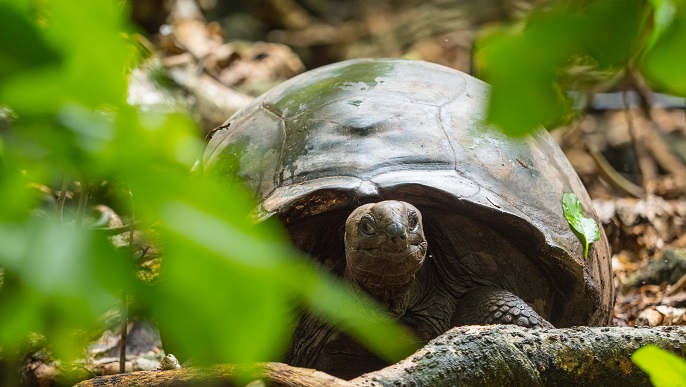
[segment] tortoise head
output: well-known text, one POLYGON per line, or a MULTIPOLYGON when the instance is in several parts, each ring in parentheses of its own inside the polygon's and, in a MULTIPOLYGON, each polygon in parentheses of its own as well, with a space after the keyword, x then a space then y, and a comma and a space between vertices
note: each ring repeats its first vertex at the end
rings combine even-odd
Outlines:
POLYGON ((346 278, 369 293, 393 312, 403 313, 407 296, 412 283, 426 256, 427 245, 422 226, 421 214, 417 208, 406 202, 391 200, 366 204, 355 209, 347 219, 345 233, 346 265, 346 278))

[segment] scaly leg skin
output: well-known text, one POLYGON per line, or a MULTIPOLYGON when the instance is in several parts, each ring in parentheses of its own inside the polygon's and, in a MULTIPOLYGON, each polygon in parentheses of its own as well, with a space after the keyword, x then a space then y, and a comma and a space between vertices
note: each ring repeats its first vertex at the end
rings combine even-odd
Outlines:
POLYGON ((461 298, 457 302, 456 310, 452 321, 454 326, 467 325, 496 324, 512 324, 524 327, 540 327, 553 328, 553 325, 535 312, 529 305, 516 295, 506 290, 489 287, 478 287, 469 291, 461 298))

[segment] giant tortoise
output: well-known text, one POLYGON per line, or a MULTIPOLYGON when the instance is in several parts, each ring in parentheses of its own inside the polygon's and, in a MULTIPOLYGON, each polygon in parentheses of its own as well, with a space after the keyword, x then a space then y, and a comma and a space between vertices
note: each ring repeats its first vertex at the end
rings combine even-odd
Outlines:
MULTIPOLYGON (((586 215, 595 218, 591 200, 565 156, 544 129, 522 138, 510 138, 484 123, 490 86, 464 73, 432 63, 400 59, 356 59, 308 71, 271 90, 234 115, 213 134, 202 159, 204 170, 238 175, 255 191, 261 218, 278 217, 288 231, 294 245, 353 286, 368 293, 423 340, 430 340, 456 325, 506 323, 537 327, 609 324, 614 298, 609 248, 604 233, 584 259, 584 247, 570 227, 563 212, 562 197, 567 192, 576 194, 586 215)), ((378 366, 341 335, 305 316, 297 328, 288 361, 296 365, 313 367, 350 377, 378 366)))

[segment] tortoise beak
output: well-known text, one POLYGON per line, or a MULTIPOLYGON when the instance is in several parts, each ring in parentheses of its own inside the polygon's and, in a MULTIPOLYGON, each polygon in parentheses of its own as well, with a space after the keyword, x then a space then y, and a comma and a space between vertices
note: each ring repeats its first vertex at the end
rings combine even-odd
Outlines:
POLYGON ((386 226, 384 230, 387 236, 389 242, 389 246, 391 251, 401 251, 407 249, 408 245, 407 240, 407 230, 406 226, 402 223, 397 221, 393 221, 386 226))

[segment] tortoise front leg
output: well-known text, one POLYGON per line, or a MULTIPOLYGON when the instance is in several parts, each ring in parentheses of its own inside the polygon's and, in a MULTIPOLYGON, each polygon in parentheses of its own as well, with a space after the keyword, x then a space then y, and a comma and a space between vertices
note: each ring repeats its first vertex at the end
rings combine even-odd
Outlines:
POLYGON ((289 365, 316 369, 340 378, 351 379, 365 373, 386 367, 388 363, 372 353, 348 335, 332 327, 316 317, 306 313, 301 319, 294 333, 293 339, 284 361, 289 365))
POLYGON ((490 287, 477 287, 470 290, 461 298, 457 302, 456 309, 452 320, 453 326, 492 324, 512 324, 527 327, 541 327, 554 328, 551 324, 538 314, 529 305, 516 295, 506 290, 490 287))

